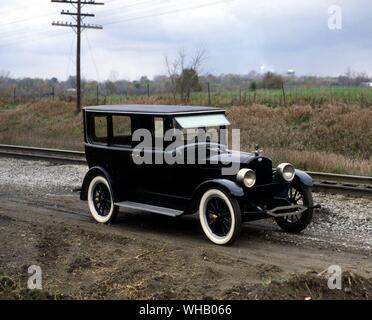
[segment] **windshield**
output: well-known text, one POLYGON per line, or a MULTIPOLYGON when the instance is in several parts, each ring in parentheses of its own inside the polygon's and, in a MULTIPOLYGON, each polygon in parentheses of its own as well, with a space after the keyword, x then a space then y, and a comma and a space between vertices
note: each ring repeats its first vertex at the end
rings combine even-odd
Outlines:
POLYGON ((213 127, 223 127, 231 125, 229 121, 224 114, 215 114, 213 115, 201 115, 195 116, 197 115, 190 116, 176 117, 175 119, 179 126, 183 129, 193 129, 213 127))
POLYGON ((200 142, 205 142, 222 144, 226 144, 227 134, 226 128, 231 124, 224 114, 218 114, 216 115, 186 116, 180 117, 175 118, 177 126, 183 133, 183 137, 184 141, 191 143, 200 142))

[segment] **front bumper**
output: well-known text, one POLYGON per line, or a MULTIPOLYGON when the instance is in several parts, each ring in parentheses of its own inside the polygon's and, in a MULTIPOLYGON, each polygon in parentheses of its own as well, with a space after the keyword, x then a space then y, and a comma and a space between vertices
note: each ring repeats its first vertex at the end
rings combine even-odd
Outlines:
POLYGON ((243 219, 246 221, 261 220, 259 219, 293 216, 303 214, 310 210, 316 209, 320 209, 321 205, 315 205, 311 207, 292 203, 289 201, 288 196, 289 189, 292 183, 288 183, 280 179, 276 180, 274 176, 272 183, 258 185, 251 189, 246 189, 244 197, 240 203, 242 211, 244 214, 243 219))
POLYGON ((310 210, 316 209, 320 209, 321 205, 315 205, 311 207, 292 203, 288 199, 287 197, 290 184, 284 183, 272 183, 274 184, 262 186, 253 190, 246 194, 244 199, 241 204, 242 211, 244 212, 244 220, 249 221, 257 220, 274 217, 284 217, 297 215, 305 213, 310 210))
POLYGON ((301 214, 306 212, 309 210, 317 209, 321 209, 321 205, 317 205, 310 207, 308 207, 300 205, 289 205, 287 206, 282 206, 266 211, 262 212, 265 214, 272 217, 283 217, 301 214))
POLYGON ((316 205, 311 207, 308 207, 300 205, 282 205, 284 206, 279 206, 269 209, 257 206, 254 211, 244 211, 244 221, 252 221, 265 219, 269 218, 273 218, 293 216, 305 213, 309 210, 320 209, 321 207, 320 205, 316 205))

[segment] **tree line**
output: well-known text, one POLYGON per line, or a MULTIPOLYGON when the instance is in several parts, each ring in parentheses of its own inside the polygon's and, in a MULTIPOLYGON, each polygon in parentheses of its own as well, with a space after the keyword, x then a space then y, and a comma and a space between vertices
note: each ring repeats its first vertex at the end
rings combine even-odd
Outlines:
MULTIPOLYGON (((124 80, 118 80, 111 76, 109 80, 100 82, 83 79, 82 84, 83 96, 125 96, 158 95, 171 94, 174 98, 188 103, 193 92, 205 92, 220 93, 239 90, 245 90, 254 91, 258 89, 280 89, 293 86, 304 87, 345 86, 359 86, 364 82, 372 81, 365 73, 356 73, 348 69, 344 74, 337 77, 329 77, 282 75, 271 72, 263 73, 252 71, 246 74, 223 74, 219 75, 203 74, 201 68, 206 58, 206 52, 199 51, 189 59, 184 52, 180 52, 178 57, 173 60, 166 58, 167 74, 154 76, 152 80, 145 75, 134 81, 124 80)), ((13 78, 9 72, 0 71, 0 101, 26 101, 33 98, 50 97, 58 96, 60 98, 72 99, 75 93, 76 79, 73 75, 66 80, 61 80, 54 77, 50 79, 28 78, 13 78)))

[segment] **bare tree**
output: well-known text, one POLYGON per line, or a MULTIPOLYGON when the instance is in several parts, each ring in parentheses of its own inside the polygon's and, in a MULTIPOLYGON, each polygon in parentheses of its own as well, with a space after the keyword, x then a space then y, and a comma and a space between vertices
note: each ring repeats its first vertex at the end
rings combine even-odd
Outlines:
POLYGON ((4 70, 0 70, 0 79, 9 79, 11 74, 10 73, 9 71, 4 70))
POLYGON ((178 60, 176 60, 172 62, 170 62, 168 57, 166 55, 165 60, 170 81, 172 94, 175 101, 176 101, 177 87, 176 85, 177 81, 177 73, 179 69, 178 64, 178 60))
POLYGON ((175 102, 177 94, 179 95, 182 102, 187 103, 189 102, 192 91, 200 89, 199 78, 200 69, 202 65, 206 60, 206 50, 202 49, 198 49, 192 57, 188 59, 186 51, 182 49, 179 52, 177 57, 171 62, 166 55, 165 60, 170 81, 171 89, 175 102))

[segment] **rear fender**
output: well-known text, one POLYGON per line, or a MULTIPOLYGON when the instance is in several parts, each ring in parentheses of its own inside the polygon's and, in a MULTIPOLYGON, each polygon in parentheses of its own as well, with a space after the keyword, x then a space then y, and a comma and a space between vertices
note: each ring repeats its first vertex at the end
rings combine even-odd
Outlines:
POLYGON ((100 167, 94 167, 89 170, 84 179, 83 182, 80 195, 80 199, 83 201, 87 201, 88 199, 88 192, 90 183, 95 177, 100 176, 104 176, 108 182, 113 193, 114 200, 116 200, 115 197, 115 193, 113 187, 113 182, 109 174, 104 168, 100 167))

